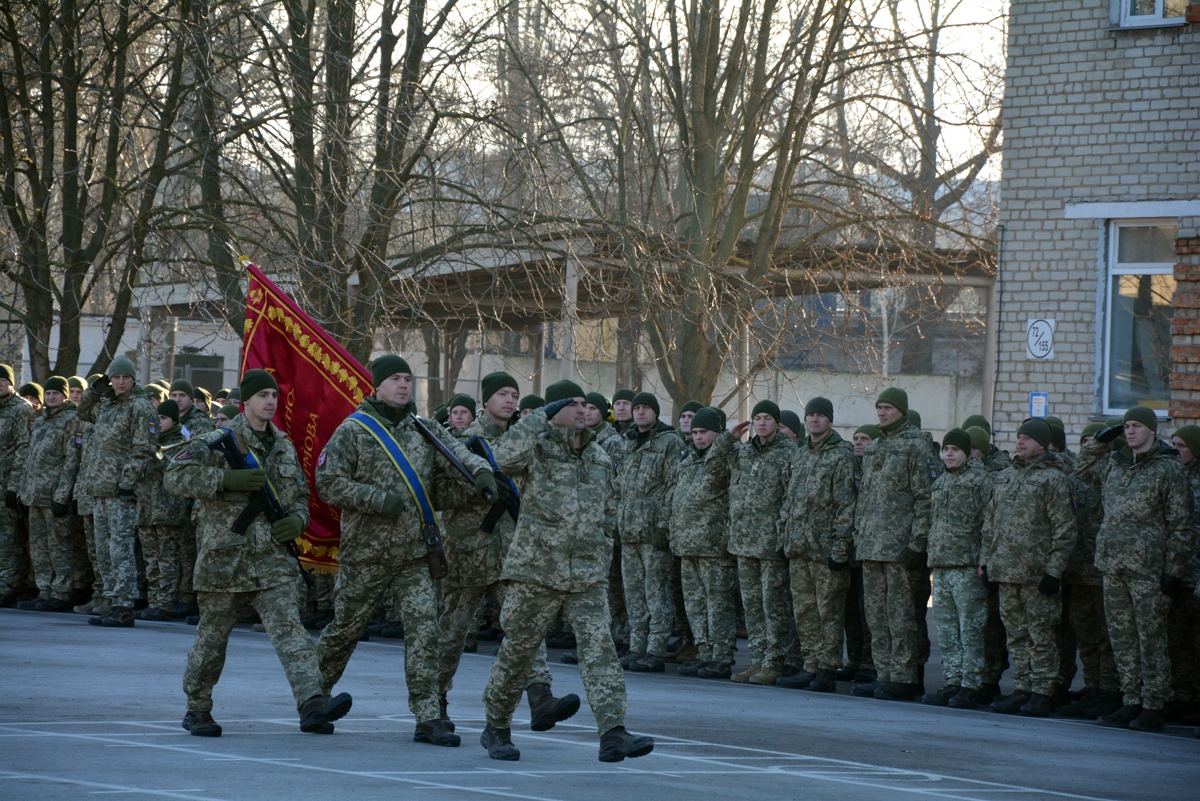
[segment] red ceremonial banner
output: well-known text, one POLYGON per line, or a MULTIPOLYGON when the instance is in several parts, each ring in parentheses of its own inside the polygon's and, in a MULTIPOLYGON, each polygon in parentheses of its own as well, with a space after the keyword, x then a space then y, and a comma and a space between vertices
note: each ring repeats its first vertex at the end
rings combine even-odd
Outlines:
POLYGON ((303 565, 320 573, 336 572, 340 533, 340 512, 320 501, 315 489, 315 468, 319 454, 338 426, 373 389, 370 373, 249 260, 242 257, 241 262, 249 273, 241 372, 260 368, 272 373, 280 387, 280 404, 273 422, 288 435, 295 446, 310 489, 310 524, 298 542, 303 565))

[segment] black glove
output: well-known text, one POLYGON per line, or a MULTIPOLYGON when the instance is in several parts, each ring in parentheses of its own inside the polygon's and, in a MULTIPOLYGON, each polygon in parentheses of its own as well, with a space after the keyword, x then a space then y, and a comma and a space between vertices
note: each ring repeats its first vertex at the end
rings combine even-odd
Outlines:
POLYGON ((1160 587, 1163 594, 1168 595, 1173 595, 1179 593, 1183 587, 1183 583, 1181 579, 1165 572, 1161 575, 1160 582, 1160 587))
POLYGON ((1061 580, 1048 574, 1044 574, 1038 585, 1039 592, 1045 595, 1053 595, 1059 593, 1061 585, 1061 580))
POLYGON ((901 560, 905 568, 911 570, 919 570, 926 569, 926 564, 925 553, 916 551, 906 547, 902 555, 901 560))
POLYGON ((122 485, 118 487, 118 497, 126 499, 136 500, 137 495, 135 489, 127 486, 122 485))
POLYGON ((547 419, 553 419, 559 412, 575 403, 575 398, 565 398, 545 405, 544 408, 547 419))
POLYGON ((17 493, 13 491, 5 491, 5 505, 9 508, 15 510, 19 509, 19 501, 17 493))
POLYGON ((474 475, 475 481, 474 489, 477 496, 482 499, 490 502, 494 501, 499 497, 499 493, 496 480, 489 468, 474 475))
POLYGON ((832 571, 840 571, 848 569, 849 565, 849 561, 837 561, 832 557, 827 558, 827 566, 832 571))
POLYGON ((1109 444, 1124 435, 1123 423, 1104 428, 1095 434, 1094 439, 1105 444, 1109 444))
POLYGON ((51 506, 52 515, 57 518, 66 517, 71 513, 71 508, 69 504, 52 501, 51 506))

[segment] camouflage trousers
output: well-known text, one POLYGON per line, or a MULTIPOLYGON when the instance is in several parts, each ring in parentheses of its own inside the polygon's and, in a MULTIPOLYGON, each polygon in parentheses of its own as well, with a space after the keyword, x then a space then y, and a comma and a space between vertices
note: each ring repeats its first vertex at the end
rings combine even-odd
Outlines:
POLYGON ((25 550, 22 544, 19 528, 19 512, 0 502, 0 597, 19 590, 23 582, 21 566, 25 558, 25 550))
POLYGON ((189 604, 195 602, 195 594, 192 583, 197 555, 196 530, 193 520, 189 520, 179 529, 179 580, 175 595, 181 602, 189 604))
POLYGON ((139 526, 138 531, 145 568, 148 607, 164 610, 169 610, 176 599, 181 581, 181 562, 182 540, 187 533, 182 527, 167 525, 139 526))
POLYGON ((945 683, 973 690, 979 690, 983 685, 985 644, 984 639, 988 608, 988 595, 986 585, 977 574, 977 567, 934 568, 933 577, 933 617, 941 652, 945 683))
POLYGON ((1119 680, 1105 617, 1102 587, 1097 585, 1071 584, 1071 600, 1068 613, 1070 623, 1074 631, 1079 660, 1082 664, 1085 687, 1112 692, 1119 690, 1119 680))
POLYGON ((866 618, 871 637, 871 651, 879 681, 912 684, 917 682, 916 658, 918 632, 913 606, 913 586, 911 572, 900 563, 872 561, 863 561, 863 601, 866 618))
POLYGON ((284 668, 297 708, 306 700, 321 694, 321 680, 315 649, 308 633, 300 622, 297 605, 297 588, 293 582, 255 592, 231 593, 199 592, 198 601, 201 614, 197 625, 195 642, 188 654, 183 686, 188 702, 188 709, 194 711, 212 711, 212 692, 220 677, 224 666, 229 636, 239 617, 248 605, 258 612, 266 632, 284 668))
POLYGON ((849 570, 833 571, 823 562, 814 561, 797 555, 789 560, 790 586, 795 627, 804 656, 803 669, 813 673, 820 669, 835 670, 841 666, 842 646, 842 632, 845 615, 845 601, 850 582, 849 570))
POLYGON ((873 662, 871 650, 869 629, 866 622, 863 595, 862 564, 854 561, 849 568, 850 583, 846 596, 844 623, 846 659, 849 667, 873 670, 873 662))
POLYGON ((28 507, 30 557, 36 583, 40 597, 67 600, 75 589, 78 570, 70 517, 55 517, 49 507, 28 507))
POLYGON ((132 607, 139 596, 136 551, 137 506, 133 499, 118 497, 93 498, 93 511, 97 566, 103 585, 104 596, 114 607, 132 607))
POLYGON ((1186 703, 1200 702, 1200 602, 1191 592, 1173 597, 1168 617, 1168 650, 1172 671, 1174 700, 1186 703))
POLYGON ((628 643, 629 635, 629 621, 626 609, 621 566, 621 546, 615 527, 611 527, 613 546, 613 552, 610 560, 608 574, 608 598, 611 616, 611 628, 614 642, 623 643, 628 643))
POLYGON ((1012 670, 1012 681, 1017 690, 1053 696, 1060 682, 1059 660, 1056 631, 1061 617, 1061 598, 1059 594, 1047 595, 1040 592, 1036 584, 1001 583, 999 591, 1000 614, 1006 630, 1008 655, 1012 670))
POLYGON ((670 585, 671 567, 671 553, 667 550, 658 550, 651 543, 623 543, 621 547, 621 565, 625 600, 630 630, 630 653, 648 653, 663 657, 667 655, 667 643, 673 627, 674 609, 670 585))
POLYGON ((1000 612, 998 587, 994 584, 988 593, 988 614, 984 632, 985 652, 984 685, 997 685, 1009 664, 1007 649, 1007 636, 1000 612))
POLYGON ((534 658, 551 624, 560 613, 575 632, 579 667, 586 694, 600 733, 623 725, 626 708, 626 691, 624 677, 611 636, 606 587, 602 584, 594 585, 581 592, 573 593, 522 582, 511 582, 506 591, 501 620, 505 634, 484 692, 487 723, 498 728, 509 728, 534 658))
POLYGON ((1168 657, 1167 620, 1171 598, 1162 593, 1159 577, 1145 577, 1126 574, 1104 574, 1103 579, 1104 609, 1125 705, 1140 705, 1151 710, 1162 709, 1172 697, 1171 665, 1168 657))
POLYGON ((743 604, 752 663, 766 669, 779 671, 783 666, 790 646, 788 634, 791 629, 788 586, 788 561, 780 558, 762 559, 739 556, 737 560, 738 581, 743 604))
POLYGON ((916 628, 916 664, 922 666, 929 661, 931 646, 929 635, 928 619, 929 603, 932 595, 931 574, 929 568, 921 568, 917 570, 909 570, 910 584, 912 588, 914 613, 916 628))
POLYGON ((99 558, 96 551, 94 518, 91 512, 80 515, 82 521, 84 541, 92 579, 92 594, 95 599, 103 598, 104 594, 103 578, 99 566, 99 558))
POLYGON ((680 582, 690 630, 701 661, 710 661, 733 666, 736 641, 736 561, 729 557, 686 557, 680 557, 680 582))
POLYGON ((336 576, 334 592, 334 619, 323 630, 317 648, 324 691, 329 695, 340 678, 376 607, 392 586, 398 594, 398 604, 405 631, 405 670, 409 707, 419 723, 439 718, 438 665, 438 593, 425 561, 420 560, 400 568, 378 565, 341 565, 336 576))

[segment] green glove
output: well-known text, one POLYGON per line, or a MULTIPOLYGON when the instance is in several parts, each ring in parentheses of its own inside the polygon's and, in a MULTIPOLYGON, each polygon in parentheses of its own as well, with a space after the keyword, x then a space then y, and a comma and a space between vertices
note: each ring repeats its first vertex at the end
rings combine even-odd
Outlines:
POLYGON ((925 554, 906 547, 901 558, 904 567, 910 570, 919 570, 926 569, 925 554))
POLYGON ((490 470, 486 470, 479 473, 475 474, 475 494, 480 498, 485 500, 494 501, 499 498, 499 492, 496 481, 490 470))
POLYGON ((296 514, 292 514, 277 521, 272 524, 271 529, 272 538, 278 543, 282 545, 291 542, 301 535, 304 529, 304 522, 300 515, 296 514))
POLYGON ((226 490, 241 492, 255 492, 266 484, 267 478, 265 471, 260 468, 250 468, 248 469, 226 469, 224 474, 223 487, 226 490))
POLYGON ((669 541, 668 530, 664 528, 656 527, 651 534, 651 543, 654 548, 659 551, 669 551, 669 541))
POLYGON ((394 519, 399 517, 403 510, 405 505, 404 498, 401 494, 395 493, 387 493, 380 511, 379 515, 389 518, 394 519))

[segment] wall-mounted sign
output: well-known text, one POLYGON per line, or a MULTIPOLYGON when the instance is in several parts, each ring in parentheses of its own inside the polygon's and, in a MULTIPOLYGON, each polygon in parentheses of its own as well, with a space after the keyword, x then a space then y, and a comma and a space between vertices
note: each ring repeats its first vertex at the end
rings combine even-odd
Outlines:
POLYGON ((1054 359, 1054 341, 1055 319, 1036 318, 1027 320, 1027 359, 1044 361, 1054 359))

